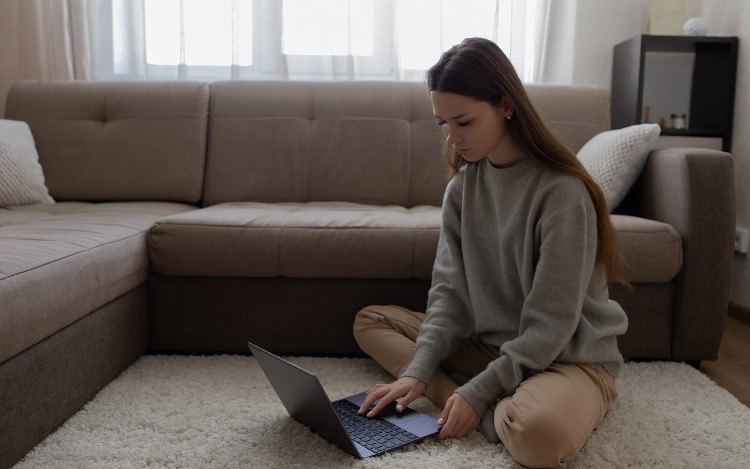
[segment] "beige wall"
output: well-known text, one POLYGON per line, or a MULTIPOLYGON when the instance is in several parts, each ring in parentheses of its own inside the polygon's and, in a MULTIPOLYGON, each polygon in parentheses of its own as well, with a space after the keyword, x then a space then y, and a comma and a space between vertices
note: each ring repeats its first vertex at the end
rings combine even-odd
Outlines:
MULTIPOLYGON (((735 163, 737 224, 750 228, 750 134, 748 130, 750 126, 750 3, 746 0, 705 0, 703 14, 709 24, 709 34, 733 36, 739 37, 739 58, 735 105, 732 151, 735 163)), ((731 301, 750 310, 750 260, 747 255, 735 254, 735 265, 731 301)))
MULTIPOLYGON (((575 38, 573 42, 571 79, 568 83, 584 85, 594 85, 609 89, 611 85, 612 57, 613 47, 617 44, 638 35, 649 33, 648 0, 577 0, 575 19, 575 38)), ((703 0, 685 0, 685 10, 688 17, 701 16, 703 0)))

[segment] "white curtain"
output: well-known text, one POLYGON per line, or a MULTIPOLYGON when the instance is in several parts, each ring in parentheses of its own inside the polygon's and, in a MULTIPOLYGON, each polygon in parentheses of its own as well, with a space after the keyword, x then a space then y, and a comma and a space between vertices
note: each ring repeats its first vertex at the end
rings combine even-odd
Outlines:
POLYGON ((575 5, 579 0, 91 0, 0 0, 0 116, 3 112, 8 88, 18 79, 195 79, 211 81, 228 79, 315 80, 424 80, 424 70, 434 63, 442 52, 466 36, 482 36, 495 40, 508 55, 525 81, 533 83, 555 82, 571 64, 572 46, 561 55, 559 38, 569 36, 575 22, 575 5), (153 8, 171 8, 171 14, 160 15, 153 8), (212 35, 224 38, 215 47, 212 35))
POLYGON ((392 80, 423 80, 425 69, 435 62, 443 51, 467 36, 484 36, 497 42, 510 58, 525 82, 538 82, 542 76, 541 58, 547 36, 542 29, 548 26, 548 0, 209 0, 111 0, 112 30, 112 57, 110 69, 102 72, 108 78, 219 80, 224 79, 392 80))
POLYGON ((536 39, 534 43, 533 61, 534 65, 533 73, 528 77, 530 82, 541 84, 572 84, 575 53, 576 18, 578 2, 574 0, 541 0, 539 15, 541 23, 540 27, 535 29, 536 39))
POLYGON ((100 15, 97 0, 3 0, 1 20, 2 38, 15 46, 14 49, 3 47, 3 62, 15 62, 17 74, 33 76, 37 78, 78 79, 88 79, 96 77, 98 65, 95 60, 98 55, 95 26, 100 15))
POLYGON ((1 0, 0 5, 0 116, 4 115, 5 99, 8 90, 16 80, 23 79, 97 79, 100 68, 99 30, 102 13, 99 0, 1 0))

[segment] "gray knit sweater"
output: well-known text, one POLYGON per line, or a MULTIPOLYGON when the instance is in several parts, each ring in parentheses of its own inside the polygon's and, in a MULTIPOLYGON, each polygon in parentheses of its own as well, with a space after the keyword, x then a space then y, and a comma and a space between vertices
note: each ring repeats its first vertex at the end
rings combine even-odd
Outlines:
POLYGON ((427 315, 417 340, 415 357, 403 375, 415 377, 427 383, 443 359, 455 351, 463 340, 475 335, 483 341, 500 347, 501 355, 483 371, 457 390, 481 416, 491 402, 514 391, 530 372, 546 369, 552 362, 601 363, 613 376, 617 376, 623 361, 615 338, 627 330, 627 317, 619 304, 610 300, 602 266, 596 262, 597 240, 596 216, 590 196, 580 180, 548 169, 534 157, 527 157, 509 168, 495 168, 487 158, 464 166, 446 188, 442 212, 442 226, 427 307, 427 315))

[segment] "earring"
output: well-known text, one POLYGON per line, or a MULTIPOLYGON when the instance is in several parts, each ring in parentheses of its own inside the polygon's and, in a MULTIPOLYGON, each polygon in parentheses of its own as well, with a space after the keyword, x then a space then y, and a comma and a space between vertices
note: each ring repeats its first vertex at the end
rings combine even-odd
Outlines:
POLYGON ((505 117, 507 118, 505 119, 510 120, 511 119, 511 115, 509 115, 505 117))

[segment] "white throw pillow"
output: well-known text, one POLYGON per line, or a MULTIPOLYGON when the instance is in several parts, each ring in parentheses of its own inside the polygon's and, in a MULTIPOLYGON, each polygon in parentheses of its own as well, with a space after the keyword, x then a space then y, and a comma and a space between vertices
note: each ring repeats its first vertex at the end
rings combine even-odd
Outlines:
POLYGON ((595 136, 580 149, 577 156, 584 166, 604 192, 610 210, 616 208, 622 201, 637 179, 645 163, 647 157, 654 145, 660 133, 660 128, 658 124, 639 124, 620 129, 605 131, 595 136))
POLYGON ((38 203, 55 203, 48 192, 31 130, 26 122, 7 120, 0 120, 0 207, 38 203))

